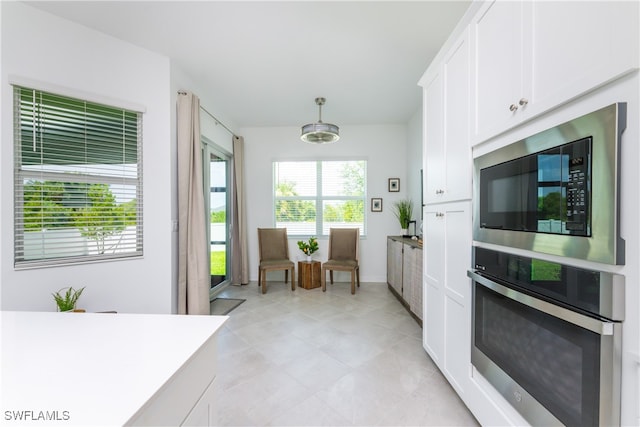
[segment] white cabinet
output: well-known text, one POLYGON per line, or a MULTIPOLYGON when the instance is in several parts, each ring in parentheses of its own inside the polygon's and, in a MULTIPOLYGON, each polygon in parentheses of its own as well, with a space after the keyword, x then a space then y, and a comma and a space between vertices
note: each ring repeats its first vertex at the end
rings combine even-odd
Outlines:
MULTIPOLYGON (((474 105, 473 130, 476 137, 496 133, 498 129, 507 127, 507 121, 513 120, 519 106, 519 100, 525 95, 522 86, 522 44, 523 30, 520 18, 523 6, 519 1, 496 1, 487 4, 476 16, 471 24, 475 54, 474 63, 474 105)), ((523 98, 523 103, 527 100, 523 98)))
POLYGON ((425 200, 426 204, 469 199, 471 195, 471 168, 463 167, 470 163, 469 134, 470 50, 468 32, 464 32, 444 58, 441 67, 424 83, 424 128, 425 142, 424 149, 425 187, 425 200))
POLYGON ((423 343, 426 350, 459 394, 463 394, 470 376, 471 298, 471 285, 466 273, 471 264, 471 202, 460 202, 426 206, 424 213, 424 223, 426 227, 424 251, 424 304, 423 343))
POLYGON ((210 427, 216 425, 215 422, 214 410, 219 409, 214 406, 215 394, 214 384, 215 380, 213 380, 209 385, 199 400, 189 414, 182 423, 181 426, 186 427, 201 427, 206 426, 210 427))
POLYGON ((472 141, 479 143, 541 113, 549 110, 637 68, 639 64, 638 28, 633 23, 638 17, 638 2, 565 2, 496 1, 486 3, 474 17, 470 25, 473 57, 472 141))
POLYGON ((443 114, 443 94, 442 75, 439 69, 424 83, 423 94, 423 132, 424 142, 423 146, 424 184, 424 199, 425 203, 432 203, 440 201, 444 192, 442 179, 444 166, 443 114))

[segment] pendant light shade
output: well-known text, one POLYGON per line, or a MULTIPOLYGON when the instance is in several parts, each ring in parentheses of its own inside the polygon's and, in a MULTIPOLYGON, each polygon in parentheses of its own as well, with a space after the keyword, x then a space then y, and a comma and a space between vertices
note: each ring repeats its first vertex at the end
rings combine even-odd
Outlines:
POLYGON ((309 143, 320 144, 332 143, 338 141, 340 137, 339 134, 339 127, 336 125, 322 122, 321 117, 321 111, 322 105, 326 102, 325 98, 320 97, 315 99, 315 103, 319 106, 319 122, 307 124, 302 127, 301 136, 302 140, 309 143))

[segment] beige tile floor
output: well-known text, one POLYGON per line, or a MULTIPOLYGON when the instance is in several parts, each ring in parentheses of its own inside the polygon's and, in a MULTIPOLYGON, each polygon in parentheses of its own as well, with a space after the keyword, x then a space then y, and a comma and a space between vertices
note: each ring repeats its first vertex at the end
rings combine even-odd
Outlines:
POLYGON ((355 296, 350 294, 347 283, 328 284, 326 294, 319 288, 311 290, 298 288, 293 292, 282 282, 270 282, 267 294, 259 294, 256 282, 242 287, 228 286, 218 297, 245 298, 245 302, 233 311, 219 335, 218 376, 215 383, 216 405, 214 416, 217 425, 232 426, 316 426, 441 426, 445 425, 468 426, 479 425, 422 348, 422 330, 383 283, 362 283, 355 296))

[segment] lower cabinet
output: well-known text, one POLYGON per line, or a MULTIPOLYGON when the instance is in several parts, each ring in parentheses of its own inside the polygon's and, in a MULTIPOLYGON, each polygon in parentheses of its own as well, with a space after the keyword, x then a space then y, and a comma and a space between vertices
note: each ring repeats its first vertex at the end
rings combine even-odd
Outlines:
POLYGON ((389 236, 387 242, 387 280, 389 287, 396 296, 416 319, 422 325, 423 301, 422 277, 423 251, 417 241, 411 239, 398 236, 389 236))
POLYGON ((466 273, 471 264, 471 202, 458 202, 425 206, 423 227, 425 246, 424 273, 424 307, 423 346, 433 360, 459 394, 463 397, 470 377, 471 313, 471 285, 466 273))

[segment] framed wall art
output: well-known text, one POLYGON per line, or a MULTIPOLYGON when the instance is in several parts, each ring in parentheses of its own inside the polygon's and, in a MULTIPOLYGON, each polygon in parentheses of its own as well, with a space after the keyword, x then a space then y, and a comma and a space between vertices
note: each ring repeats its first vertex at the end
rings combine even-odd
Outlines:
POLYGON ((383 208, 383 199, 381 198, 372 198, 371 201, 371 211, 374 212, 382 212, 383 208))
POLYGON ((389 178, 388 181, 388 191, 391 192, 399 192, 400 190, 400 179, 398 178, 389 178))

